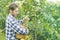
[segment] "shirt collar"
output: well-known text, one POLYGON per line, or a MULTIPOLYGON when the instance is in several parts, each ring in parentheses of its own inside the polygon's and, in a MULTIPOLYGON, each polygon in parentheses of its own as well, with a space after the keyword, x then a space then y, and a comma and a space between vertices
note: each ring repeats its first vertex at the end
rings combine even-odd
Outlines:
POLYGON ((13 15, 9 13, 9 15, 10 17, 15 18, 13 15))

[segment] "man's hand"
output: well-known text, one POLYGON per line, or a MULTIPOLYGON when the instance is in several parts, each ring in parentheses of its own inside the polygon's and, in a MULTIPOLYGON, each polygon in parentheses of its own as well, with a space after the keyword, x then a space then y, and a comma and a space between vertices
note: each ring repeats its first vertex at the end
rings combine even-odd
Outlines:
MULTIPOLYGON (((16 33, 16 38, 20 39, 24 39, 28 36, 27 35, 26 33, 25 35, 16 33)), ((27 26, 23 24, 20 25, 20 26, 25 29, 28 30, 29 30, 27 26)))
POLYGON ((28 16, 27 14, 27 16, 23 18, 24 23, 25 21, 29 21, 30 20, 28 16))

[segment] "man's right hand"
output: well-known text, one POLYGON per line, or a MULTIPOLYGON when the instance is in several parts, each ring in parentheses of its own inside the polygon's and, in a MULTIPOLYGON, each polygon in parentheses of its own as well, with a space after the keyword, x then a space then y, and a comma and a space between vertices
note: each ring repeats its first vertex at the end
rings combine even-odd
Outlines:
POLYGON ((27 14, 27 16, 23 18, 24 23, 25 21, 29 21, 30 20, 28 16, 27 14))

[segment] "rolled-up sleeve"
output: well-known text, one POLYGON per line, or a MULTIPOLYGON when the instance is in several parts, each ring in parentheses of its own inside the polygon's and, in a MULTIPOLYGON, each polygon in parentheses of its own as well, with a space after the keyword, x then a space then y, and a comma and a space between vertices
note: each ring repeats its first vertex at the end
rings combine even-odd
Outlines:
POLYGON ((19 20, 17 21, 19 24, 23 24, 23 20, 19 20))

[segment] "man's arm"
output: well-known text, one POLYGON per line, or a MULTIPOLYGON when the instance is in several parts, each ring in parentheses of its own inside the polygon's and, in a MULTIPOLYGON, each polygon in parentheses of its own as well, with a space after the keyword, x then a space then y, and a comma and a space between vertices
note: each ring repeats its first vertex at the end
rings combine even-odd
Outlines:
POLYGON ((27 29, 22 28, 18 22, 13 21, 12 24, 12 26, 11 26, 14 31, 19 34, 28 34, 29 32, 29 30, 27 29))

